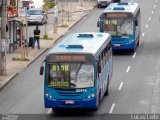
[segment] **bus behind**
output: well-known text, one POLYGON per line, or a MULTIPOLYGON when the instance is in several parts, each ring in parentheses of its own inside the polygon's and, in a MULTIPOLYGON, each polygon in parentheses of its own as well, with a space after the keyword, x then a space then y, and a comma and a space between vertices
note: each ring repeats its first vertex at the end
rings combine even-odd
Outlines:
POLYGON ((110 33, 112 37, 112 46, 113 50, 121 50, 119 49, 126 50, 131 50, 135 51, 136 47, 139 45, 140 37, 140 7, 138 3, 111 3, 103 12, 99 18, 97 25, 99 27, 99 31, 102 32, 110 33))

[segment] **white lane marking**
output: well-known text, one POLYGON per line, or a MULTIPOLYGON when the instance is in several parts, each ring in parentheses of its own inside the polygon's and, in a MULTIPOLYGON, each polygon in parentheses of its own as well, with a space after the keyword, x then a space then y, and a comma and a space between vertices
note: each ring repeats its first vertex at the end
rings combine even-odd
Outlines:
POLYGON ((118 89, 119 89, 119 91, 122 89, 123 83, 122 81, 121 83, 118 89))
POLYGON ((130 67, 129 65, 126 71, 128 73, 130 69, 130 67))
POLYGON ((154 5, 154 9, 156 6, 157 5, 154 5))
POLYGON ((112 113, 115 106, 115 103, 113 103, 109 112, 111 114, 112 113))
POLYGON ((133 58, 137 57, 136 56, 136 53, 134 53, 133 58))
POLYGON ((151 19, 151 17, 149 17, 149 22, 151 19))
POLYGON ((154 12, 155 11, 152 11, 152 15, 154 12))
POLYGON ((51 113, 52 111, 51 107, 47 112, 47 114, 51 113))
POLYGON ((144 36, 146 34, 144 33, 141 35, 144 36))
POLYGON ((147 23, 146 28, 148 28, 148 24, 147 23))

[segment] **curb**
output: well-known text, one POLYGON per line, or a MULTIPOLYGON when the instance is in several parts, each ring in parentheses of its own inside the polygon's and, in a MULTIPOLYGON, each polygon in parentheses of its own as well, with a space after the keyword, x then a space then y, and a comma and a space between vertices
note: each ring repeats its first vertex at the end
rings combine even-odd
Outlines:
POLYGON ((64 36, 65 33, 61 35, 54 40, 53 45, 49 46, 52 47, 54 44, 55 43, 64 36))
MULTIPOLYGON (((86 14, 83 16, 71 26, 69 27, 67 31, 71 29, 80 21, 88 15, 89 14, 86 14)), ((66 31, 66 33, 67 33, 67 32, 66 31)))
POLYGON ((37 58, 49 49, 50 48, 46 48, 39 53, 37 54, 39 55, 37 55, 26 65, 24 69, 28 68, 36 59, 39 59, 37 58))
POLYGON ((1 86, 0 84, 0 92, 12 79, 16 77, 19 73, 15 73, 11 76, 10 75, 10 79, 9 77, 1 86))

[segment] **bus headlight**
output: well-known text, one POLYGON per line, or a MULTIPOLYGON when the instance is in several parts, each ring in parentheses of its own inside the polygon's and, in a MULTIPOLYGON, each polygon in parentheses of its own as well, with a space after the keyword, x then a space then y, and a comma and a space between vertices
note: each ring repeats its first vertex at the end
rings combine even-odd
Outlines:
POLYGON ((46 97, 51 99, 52 97, 53 96, 47 93, 45 95, 46 97))
POLYGON ((133 39, 128 42, 131 43, 135 41, 133 39))
POLYGON ((88 99, 93 98, 96 96, 94 95, 96 94, 92 93, 88 96, 88 99))
POLYGON ((95 97, 95 94, 93 93, 92 92, 91 97, 95 97))
POLYGON ((47 93, 44 95, 47 97, 50 95, 47 93))

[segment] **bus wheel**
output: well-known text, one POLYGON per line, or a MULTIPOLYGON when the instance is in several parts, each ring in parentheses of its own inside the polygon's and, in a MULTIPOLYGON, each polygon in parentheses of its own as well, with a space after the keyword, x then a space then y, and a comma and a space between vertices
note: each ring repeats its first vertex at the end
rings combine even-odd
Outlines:
POLYGON ((136 48, 135 46, 132 50, 131 48, 131 52, 134 53, 136 48))
POLYGON ((91 109, 91 111, 97 111, 98 110, 98 106, 95 108, 91 109))
POLYGON ((141 45, 140 44, 140 41, 138 39, 137 46, 141 45))
POLYGON ((107 88, 105 94, 105 96, 108 96, 109 94, 109 81, 108 79, 107 88))
POLYGON ((52 111, 57 114, 58 113, 60 113, 60 109, 58 109, 52 108, 52 111))

